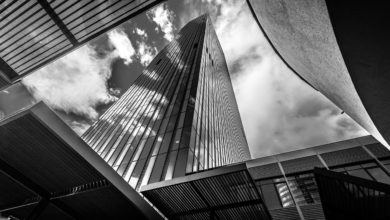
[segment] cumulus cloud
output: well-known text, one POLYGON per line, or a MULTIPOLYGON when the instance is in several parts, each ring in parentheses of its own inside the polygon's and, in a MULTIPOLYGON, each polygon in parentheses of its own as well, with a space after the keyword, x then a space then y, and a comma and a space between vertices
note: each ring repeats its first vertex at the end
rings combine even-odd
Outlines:
MULTIPOLYGON (((96 108, 101 105, 108 104, 117 100, 117 96, 120 94, 120 90, 108 87, 107 82, 111 75, 111 64, 113 60, 119 58, 123 60, 125 64, 133 63, 133 59, 136 53, 128 37, 124 31, 120 29, 116 29, 108 33, 108 44, 111 50, 106 53, 103 58, 97 54, 95 48, 88 44, 48 65, 29 76, 24 78, 22 82, 36 100, 42 100, 52 108, 70 114, 83 117, 87 120, 92 121, 97 120, 99 115, 96 108)), ((75 121, 70 121, 64 118, 65 121, 79 134, 86 130, 89 125, 87 122, 75 121)))
POLYGON ((108 33, 109 44, 115 49, 112 55, 113 56, 117 56, 124 60, 124 63, 127 65, 133 62, 132 58, 135 54, 135 49, 134 49, 130 40, 124 31, 120 29, 114 29, 108 33))
POLYGON ((143 66, 147 66, 151 62, 158 52, 156 47, 151 46, 146 43, 147 42, 141 41, 143 42, 137 42, 138 49, 137 51, 137 55, 139 58, 140 62, 143 66))
POLYGON ((143 65, 145 68, 151 62, 158 52, 156 47, 154 46, 152 46, 147 43, 148 37, 146 31, 140 28, 136 27, 133 31, 133 33, 137 34, 141 39, 141 41, 137 41, 136 43, 137 47, 137 51, 136 54, 142 66, 143 65))
POLYGON ((222 3, 218 0, 203 0, 201 4, 194 1, 185 1, 187 10, 180 15, 181 25, 205 12, 209 12, 226 57, 241 116, 251 152, 253 158, 289 151, 300 148, 313 146, 368 134, 352 120, 332 103, 321 94, 310 87, 289 70, 274 52, 260 30, 253 18, 245 1, 227 0, 222 3))
POLYGON ((24 78, 22 82, 31 93, 35 99, 43 101, 54 109, 82 116, 92 120, 97 119, 98 114, 95 108, 99 105, 114 102, 117 98, 109 93, 107 86, 107 81, 111 76, 110 64, 113 58, 119 56, 119 54, 111 54, 106 58, 102 59, 98 58, 96 52, 93 47, 86 45, 43 68, 31 75, 24 78))
POLYGON ((147 12, 147 17, 158 25, 158 26, 164 34, 164 38, 169 41, 172 41, 174 37, 175 26, 173 25, 173 21, 175 17, 175 16, 174 12, 169 9, 167 4, 161 4, 147 12))
POLYGON ((145 30, 141 29, 136 27, 133 31, 133 33, 137 34, 138 35, 144 39, 146 39, 148 36, 145 30))

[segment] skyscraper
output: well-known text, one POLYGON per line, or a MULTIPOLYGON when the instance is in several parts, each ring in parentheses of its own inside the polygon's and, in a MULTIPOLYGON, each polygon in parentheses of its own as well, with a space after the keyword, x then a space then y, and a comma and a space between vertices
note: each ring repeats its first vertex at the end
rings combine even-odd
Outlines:
POLYGON ((245 160, 250 159, 249 152, 224 55, 214 29, 208 16, 204 15, 195 19, 182 28, 177 37, 161 51, 122 97, 103 114, 98 121, 89 128, 82 137, 98 154, 132 186, 137 189, 142 185, 170 179, 191 173, 245 160))

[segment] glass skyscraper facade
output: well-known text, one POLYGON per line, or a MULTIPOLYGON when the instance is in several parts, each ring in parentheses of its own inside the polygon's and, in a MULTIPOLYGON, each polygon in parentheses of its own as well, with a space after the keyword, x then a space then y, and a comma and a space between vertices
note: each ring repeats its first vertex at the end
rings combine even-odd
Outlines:
POLYGON ((250 159, 250 154, 241 121, 224 55, 214 29, 208 16, 204 15, 193 20, 183 27, 175 39, 159 53, 130 88, 122 96, 118 101, 114 104, 81 137, 120 175, 134 188, 139 189, 140 186, 181 176, 191 173, 206 170, 220 166, 250 159))

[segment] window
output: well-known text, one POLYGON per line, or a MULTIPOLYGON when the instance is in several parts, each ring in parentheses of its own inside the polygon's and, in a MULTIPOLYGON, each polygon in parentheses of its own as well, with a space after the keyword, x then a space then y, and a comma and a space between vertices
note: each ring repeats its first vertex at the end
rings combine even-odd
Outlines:
POLYGON ((198 43, 195 43, 193 47, 196 48, 198 47, 198 43))
POLYGON ((290 191, 286 183, 283 178, 276 178, 274 179, 264 180, 257 182, 258 187, 262 194, 266 204, 269 209, 273 209, 284 208, 294 206, 294 202, 290 191))
POLYGON ((297 203, 300 205, 304 205, 308 204, 319 203, 320 199, 317 186, 314 177, 314 175, 310 173, 311 174, 301 174, 289 177, 286 178, 288 178, 291 190, 295 198, 297 203))
POLYGON ((278 190, 279 197, 282 203, 283 208, 289 207, 294 205, 293 199, 288 187, 285 181, 280 183, 276 184, 277 192, 278 190))
POLYGON ((156 64, 157 66, 161 61, 161 59, 159 59, 156 64))

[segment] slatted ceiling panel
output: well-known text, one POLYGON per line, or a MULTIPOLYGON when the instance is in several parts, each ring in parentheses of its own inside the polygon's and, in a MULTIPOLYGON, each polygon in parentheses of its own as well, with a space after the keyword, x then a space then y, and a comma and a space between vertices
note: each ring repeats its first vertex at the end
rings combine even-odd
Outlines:
POLYGON ((325 220, 324 211, 323 213, 322 205, 320 204, 311 204, 313 205, 308 205, 300 206, 301 212, 302 210, 303 215, 305 218, 305 220, 325 220))
POLYGON ((324 167, 324 166, 321 162, 317 156, 307 156, 309 157, 304 157, 296 159, 285 161, 281 162, 283 168, 286 174, 296 173, 299 172, 308 171, 314 169, 314 167, 324 167))
POLYGON ((81 158, 68 148, 64 147, 62 142, 50 134, 50 132, 31 115, 25 115, 0 127, 2 134, 7 134, 7 144, 2 146, 2 152, 1 159, 19 171, 26 174, 26 176, 35 182, 40 182, 43 187, 48 191, 56 191, 76 185, 81 185, 87 182, 91 182, 103 178, 94 171, 92 167, 87 166, 73 157, 81 158), (55 166, 46 166, 46 164, 34 163, 32 165, 23 161, 40 160, 43 156, 50 164, 58 164, 55 166), (8 155, 18 155, 18 157, 12 157, 8 155), (77 175, 72 171, 78 170, 77 175), (19 148, 13 146, 25 146, 19 148), (19 132, 22 130, 26 132, 19 132))
POLYGON ((130 14, 134 12, 132 11, 130 11, 126 12, 125 8, 120 8, 115 12, 124 13, 116 17, 110 16, 105 17, 98 21, 91 24, 86 30, 91 32, 86 32, 85 30, 81 30, 76 33, 75 36, 81 41, 82 41, 95 33, 101 31, 101 29, 105 28, 111 25, 119 20, 124 18, 130 14))
POLYGON ((0 9, 1 13, 0 14, 1 17, 0 24, 2 26, 9 22, 13 20, 13 18, 18 17, 15 14, 22 12, 32 5, 36 4, 38 3, 34 1, 24 0, 20 0, 18 1, 5 1, 2 5, 3 9, 0 9))
POLYGON ((200 181, 195 181, 194 183, 197 188, 203 192, 207 192, 209 193, 203 193, 206 199, 209 204, 214 206, 240 202, 258 199, 255 191, 250 189, 250 180, 245 172, 240 172, 240 173, 228 176, 226 175, 219 176, 200 181), (210 193, 209 189, 213 189, 210 193))
POLYGON ((183 184, 176 187, 177 186, 166 187, 155 191, 147 192, 144 195, 154 204, 158 204, 164 208, 164 212, 167 212, 168 215, 172 215, 173 213, 186 211, 195 209, 206 208, 207 206, 203 201, 199 200, 198 196, 195 191, 190 185, 183 184))
MULTIPOLYGON (((55 10, 57 14, 58 12, 60 17, 71 32, 78 38, 84 35, 80 32, 90 33, 88 32, 95 30, 91 28, 94 24, 98 24, 98 26, 102 26, 109 22, 111 22, 122 13, 132 9, 137 3, 133 1, 113 1, 107 2, 97 1, 89 2, 85 1, 82 3, 78 3, 69 8, 62 10, 62 6, 55 10), (83 6, 82 10, 75 11, 75 8, 79 8, 83 6)), ((104 28, 99 27, 99 30, 104 28)))
POLYGON ((172 218, 187 219, 198 218, 199 219, 206 218, 210 219, 210 215, 212 211, 220 219, 268 219, 267 211, 261 200, 257 191, 252 185, 252 181, 247 171, 243 170, 234 172, 190 181, 154 189, 142 192, 148 200, 152 202, 160 211, 164 212, 167 216, 172 218))
POLYGON ((17 60, 19 60, 26 56, 30 55, 33 52, 39 53, 39 48, 40 50, 51 47, 48 44, 52 42, 58 38, 62 36, 62 33, 48 17, 44 17, 38 22, 43 25, 35 25, 29 26, 17 33, 21 37, 19 38, 17 37, 15 38, 11 36, 9 41, 4 45, 3 58, 11 65, 17 60))
POLYGON ((95 1, 94 4, 88 4, 85 9, 85 13, 82 17, 80 13, 71 14, 73 16, 69 16, 65 22, 74 35, 78 34, 80 32, 81 28, 85 29, 89 27, 98 22, 103 25, 108 21, 102 20, 108 17, 108 20, 112 20, 112 16, 114 15, 110 12, 114 12, 119 9, 126 6, 127 4, 131 4, 131 1, 127 1, 105 2, 101 2, 95 1))
POLYGON ((68 4, 79 1, 77 0, 52 0, 48 1, 48 2, 51 6, 54 10, 55 9, 63 5, 64 4, 68 4))
MULTIPOLYGON (((11 46, 15 42, 10 42, 12 43, 11 45, 9 41, 13 34, 14 33, 9 31, 12 31, 15 27, 13 26, 19 24, 17 23, 22 23, 25 19, 25 15, 19 16, 18 17, 18 13, 20 13, 24 11, 24 7, 28 7, 32 5, 33 5, 34 1, 26 1, 30 3, 26 5, 25 5, 21 8, 17 8, 17 10, 16 11, 12 11, 11 10, 9 14, 5 13, 8 11, 4 11, 4 12, 0 14, 0 31, 1 29, 0 36, 0 50, 2 51, 7 48, 5 47, 11 46)), ((27 15, 31 15, 32 13, 28 11, 26 13, 27 15)), ((34 7, 39 9, 37 5, 34 7)))
POLYGON ((299 213, 298 212, 296 208, 297 207, 287 207, 289 208, 284 208, 272 210, 270 210, 270 213, 273 220, 296 220, 300 219, 299 213))
POLYGON ((17 51, 22 49, 20 48, 25 48, 25 43, 31 43, 31 36, 34 36, 34 40, 37 42, 47 43, 54 38, 54 39, 58 37, 62 34, 60 30, 56 28, 54 22, 52 22, 50 18, 46 16, 44 16, 36 20, 31 20, 31 23, 26 22, 26 28, 24 28, 10 36, 8 39, 4 40, 7 44, 1 47, 5 48, 1 51, 5 54, 7 54, 11 51, 17 51))
POLYGON ((41 64, 54 55, 58 54, 64 50, 70 48, 71 44, 58 27, 50 18, 39 4, 35 1, 30 1, 19 8, 7 17, 7 19, 14 19, 9 21, 6 23, 0 23, 0 26, 5 34, 1 35, 0 55, 18 74, 22 74, 32 68, 41 64))
POLYGON ((124 13, 122 14, 113 16, 108 16, 103 18, 98 22, 91 24, 92 25, 85 29, 91 32, 86 32, 85 30, 81 30, 79 31, 75 34, 77 38, 81 41, 84 41, 85 39, 98 32, 102 30, 100 29, 106 28, 118 21, 125 18, 125 17, 130 15, 132 13, 136 10, 126 11, 126 8, 121 8, 114 12, 117 13, 124 13))
MULTIPOLYGON (((134 15, 147 9, 161 1, 162 0, 126 1, 128 0, 105 1, 101 0, 97 1, 93 0, 86 1, 66 0, 24 0, 16 1, 8 0, 1 3, 0 12, 0 56, 7 64, 11 69, 7 67, 2 67, 5 75, 12 81, 17 80, 18 76, 25 75, 45 65, 70 51, 75 47, 79 46, 86 43, 90 40, 125 21, 134 15)), ((9 84, 7 80, 0 79, 0 87, 9 84)))
POLYGON ((224 210, 216 211, 216 216, 217 214, 218 219, 230 220, 231 219, 239 220, 256 219, 264 219, 261 213, 263 211, 263 207, 261 205, 257 204, 257 205, 244 206, 240 207, 232 208, 224 210))
POLYGON ((281 171, 277 163, 273 163, 271 164, 263 165, 255 167, 249 168, 249 172, 251 175, 255 180, 260 179, 273 177, 282 175, 281 171))
MULTIPOLYGON (((2 38, 3 42, 10 40, 10 45, 7 46, 11 47, 12 45, 12 41, 17 39, 20 38, 20 35, 23 35, 26 28, 31 28, 31 25, 34 25, 41 24, 42 20, 44 20, 46 14, 45 14, 43 10, 40 10, 40 7, 36 6, 35 8, 35 12, 28 14, 30 16, 26 17, 29 19, 27 19, 23 16, 18 17, 13 20, 12 25, 5 26, 5 28, 3 25, 3 31, 1 36, 7 34, 7 38, 3 39, 2 38)), ((45 20, 49 20, 47 16, 45 20)))
POLYGON ((19 72, 19 74, 23 74, 29 71, 33 68, 40 65, 55 56, 59 54, 60 54, 68 49, 71 49, 72 45, 68 42, 70 41, 65 41, 48 50, 48 51, 42 54, 41 54, 33 59, 28 61, 28 62, 23 64, 22 66, 18 66, 17 70, 16 68, 15 70, 19 72))
POLYGON ((191 215, 180 216, 179 220, 210 220, 211 218, 210 212, 202 212, 204 213, 189 214, 191 215))
POLYGON ((74 19, 73 15, 77 15, 81 17, 84 12, 89 10, 89 6, 94 5, 95 5, 101 1, 88 0, 84 1, 74 0, 67 0, 63 1, 54 1, 53 3, 49 3, 58 16, 64 23, 64 24, 68 24, 70 19, 74 19))
MULTIPOLYGON (((35 62, 38 58, 40 60, 44 57, 51 54, 53 49, 59 49, 68 45, 70 46, 70 43, 65 36, 58 34, 59 29, 56 34, 56 38, 38 41, 34 39, 27 42, 15 52, 12 52, 13 55, 8 58, 3 58, 16 70, 20 72, 24 65, 31 65, 31 62, 35 62), (48 43, 44 43, 45 40, 48 43)), ((51 36, 53 35, 48 35, 51 36)))
POLYGON ((13 34, 12 30, 13 31, 21 30, 20 29, 19 25, 24 26, 23 22, 38 14, 41 10, 41 9, 39 5, 36 1, 31 1, 23 7, 16 11, 18 13, 11 14, 4 19, 0 22, 2 33, 13 34), (16 14, 19 13, 21 14, 16 14))
POLYGON ((385 147, 382 144, 378 143, 374 143, 376 144, 370 144, 365 146, 378 158, 390 157, 390 151, 385 147))
POLYGON ((345 164, 362 161, 368 160, 372 159, 362 147, 356 147, 348 149, 321 154, 321 156, 329 167, 331 166, 335 166, 345 164))
POLYGON ((206 208, 207 206, 201 199, 200 201, 196 192, 192 186, 188 185, 182 185, 175 189, 173 186, 170 190, 172 191, 166 191, 165 197, 170 197, 168 196, 172 193, 176 194, 175 195, 171 201, 173 203, 179 203, 176 201, 181 201, 182 204, 177 204, 177 205, 174 210, 177 212, 180 212, 187 211, 195 209, 206 208), (175 190, 180 189, 177 191, 175 190))
POLYGON ((5 14, 7 14, 11 11, 13 10, 21 4, 23 3, 27 3, 27 0, 23 1, 19 0, 5 0, 7 1, 3 1, 0 5, 1 6, 0 11, 0 16, 3 18, 5 14))

